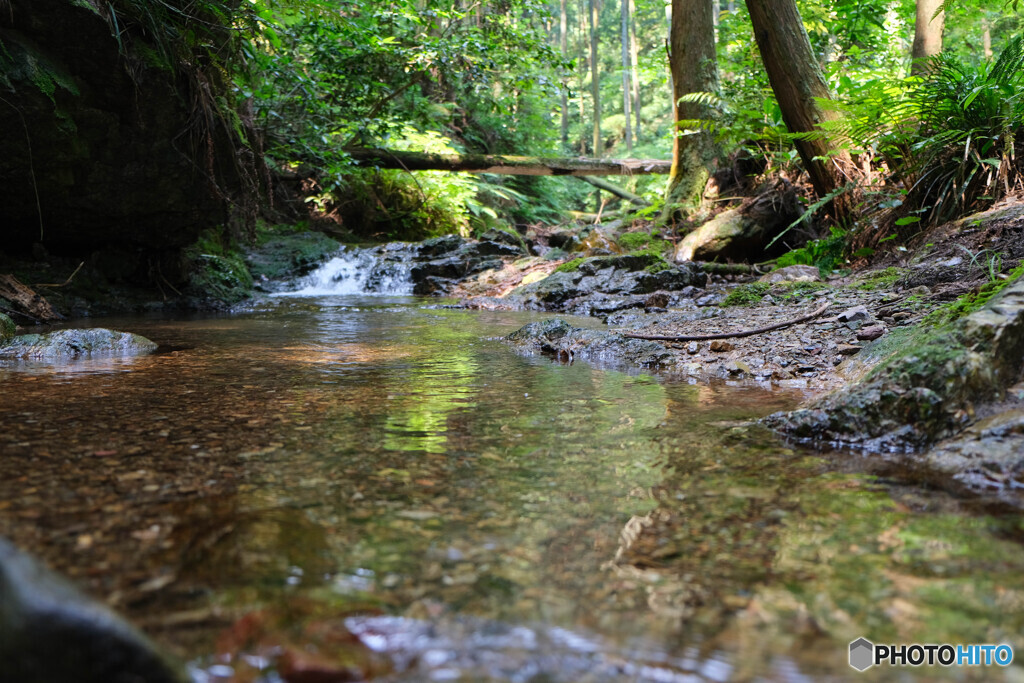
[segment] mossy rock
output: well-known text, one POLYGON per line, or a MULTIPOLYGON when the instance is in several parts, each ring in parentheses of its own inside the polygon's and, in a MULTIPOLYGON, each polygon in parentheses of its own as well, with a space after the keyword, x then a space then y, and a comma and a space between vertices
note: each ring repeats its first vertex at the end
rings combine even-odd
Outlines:
POLYGON ((998 397, 1022 375, 1020 360, 1024 355, 1024 282, 1018 282, 1006 289, 984 308, 959 321, 936 329, 920 326, 912 333, 901 335, 900 344, 882 340, 874 345, 891 349, 891 353, 858 381, 804 409, 770 416, 765 421, 774 428, 807 440, 860 445, 871 450, 900 451, 920 449, 963 429, 969 421, 975 405, 998 397))
POLYGON ((43 334, 30 334, 15 337, 0 348, 0 357, 8 358, 54 360, 94 356, 132 356, 149 354, 157 349, 157 344, 140 335, 101 328, 69 329, 43 334))
POLYGON ((341 249, 341 244, 325 234, 312 231, 308 231, 295 234, 278 236, 268 240, 258 247, 249 251, 244 258, 252 277, 256 280, 279 280, 306 275, 341 249))
POLYGON ((4 314, 0 314, 0 344, 5 344, 11 340, 16 335, 16 326, 11 318, 4 314))

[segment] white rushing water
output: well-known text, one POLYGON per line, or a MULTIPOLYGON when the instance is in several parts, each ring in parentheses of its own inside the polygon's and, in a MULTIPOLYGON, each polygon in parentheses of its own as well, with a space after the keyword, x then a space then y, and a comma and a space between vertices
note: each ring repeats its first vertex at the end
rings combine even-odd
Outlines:
POLYGON ((372 249, 345 249, 300 281, 298 290, 277 292, 276 296, 311 296, 366 295, 399 296, 412 294, 413 286, 410 274, 412 266, 411 254, 406 247, 385 245, 385 247, 372 249))

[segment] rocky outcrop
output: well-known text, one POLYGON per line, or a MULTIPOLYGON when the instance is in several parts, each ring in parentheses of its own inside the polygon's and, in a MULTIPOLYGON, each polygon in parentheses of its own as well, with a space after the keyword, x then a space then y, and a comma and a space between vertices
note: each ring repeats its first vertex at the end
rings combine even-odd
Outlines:
POLYGON ((570 362, 578 358, 583 360, 648 367, 663 367, 675 364, 674 354, 662 345, 654 342, 626 338, 621 335, 602 331, 577 328, 558 318, 540 322, 530 323, 504 338, 520 351, 550 355, 561 361, 570 362))
POLYGON ((0 539, 0 680, 40 683, 142 683, 183 683, 188 679, 182 667, 163 654, 141 633, 107 608, 83 595, 67 582, 5 540, 0 539))
POLYGON ((502 267, 504 258, 518 258, 526 255, 525 249, 510 234, 496 230, 490 230, 482 236, 481 240, 472 240, 455 235, 448 235, 424 241, 412 257, 415 262, 411 270, 411 276, 414 286, 413 293, 420 295, 445 295, 464 278, 483 271, 502 267))
POLYGON ((935 330, 910 332, 875 342, 888 356, 860 380, 802 410, 770 416, 766 421, 771 427, 788 434, 813 441, 857 445, 870 450, 887 451, 905 451, 919 449, 958 432, 968 425, 977 404, 997 398, 1021 376, 1024 353, 1024 281, 1018 281, 996 296, 987 306, 956 323, 935 330))
POLYGON ((139 335, 100 328, 71 329, 42 334, 32 334, 15 337, 0 347, 0 358, 38 359, 55 360, 96 355, 116 356, 130 356, 147 354, 156 350, 157 344, 139 335))
POLYGON ((597 294, 626 296, 648 294, 658 291, 675 291, 706 284, 707 276, 697 265, 689 263, 672 266, 660 257, 647 253, 581 259, 565 264, 543 280, 518 288, 511 296, 526 307, 544 310, 566 311, 573 308, 577 299, 597 294))

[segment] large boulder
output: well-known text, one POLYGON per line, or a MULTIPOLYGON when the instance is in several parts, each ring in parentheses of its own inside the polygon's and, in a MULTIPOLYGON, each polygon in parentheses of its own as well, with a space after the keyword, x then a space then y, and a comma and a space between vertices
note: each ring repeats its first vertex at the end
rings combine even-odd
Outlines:
POLYGON ((505 259, 518 258, 527 255, 524 249, 509 233, 492 229, 483 234, 480 240, 471 240, 454 234, 426 240, 419 245, 418 252, 410 258, 414 262, 410 274, 413 284, 413 293, 420 295, 446 295, 464 278, 490 269, 501 268, 505 259))
POLYGON ((1001 396, 1006 389, 1021 378, 1024 352, 1024 278, 1011 285, 981 309, 962 320, 938 329, 891 334, 861 352, 885 357, 861 379, 801 410, 766 417, 767 425, 788 434, 813 441, 857 445, 872 450, 899 452, 919 449, 965 429, 975 411, 975 405, 1001 396))
POLYGON ((96 355, 113 356, 129 356, 149 354, 157 349, 157 344, 139 335, 100 328, 70 329, 43 334, 31 334, 14 337, 6 344, 0 347, 0 358, 57 360, 96 355))
POLYGON ((0 680, 45 683, 183 683, 188 680, 182 666, 163 654, 141 633, 109 609, 84 595, 30 556, 21 552, 4 539, 0 539, 0 680))

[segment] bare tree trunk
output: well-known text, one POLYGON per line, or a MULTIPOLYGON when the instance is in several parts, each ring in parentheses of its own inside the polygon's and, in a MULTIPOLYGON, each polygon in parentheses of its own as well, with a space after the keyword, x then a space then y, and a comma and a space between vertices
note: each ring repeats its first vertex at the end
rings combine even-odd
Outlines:
MULTIPOLYGON (((832 98, 823 75, 812 52, 810 43, 794 0, 746 0, 760 53, 772 88, 788 129, 794 134, 819 130, 819 124, 836 119, 837 114, 820 106, 818 100, 832 98)), ((838 152, 832 141, 823 136, 799 140, 794 143, 818 195, 822 198, 843 185, 853 164, 847 152, 838 152)), ((832 204, 836 217, 846 214, 848 202, 838 199, 832 204)))
MULTIPOLYGON (((568 78, 567 74, 563 74, 561 93, 561 139, 563 151, 568 148, 568 122, 569 118, 568 105, 568 78)), ((560 0, 559 42, 561 55, 564 61, 568 59, 567 16, 567 0, 560 0)))
POLYGON ((940 53, 942 49, 942 37, 945 16, 944 12, 936 13, 942 4, 942 0, 917 0, 916 6, 915 35, 912 50, 912 58, 911 75, 918 75, 922 73, 929 58, 940 53))
POLYGON ((691 119, 706 118, 710 112, 706 104, 678 101, 685 95, 698 92, 716 92, 718 87, 718 75, 713 23, 712 0, 672 0, 670 44, 670 63, 673 85, 674 118, 677 128, 673 151, 673 164, 667 188, 664 219, 668 219, 680 212, 691 213, 701 205, 703 192, 717 153, 713 140, 709 132, 701 131, 680 136, 680 122, 691 119))
POLYGON ((641 109, 640 88, 639 65, 639 46, 637 41, 635 0, 628 0, 630 19, 630 35, 631 63, 633 67, 632 92, 632 107, 635 116, 634 137, 639 143, 641 136, 641 109))
POLYGON ((620 0, 621 16, 621 55, 623 74, 622 80, 623 84, 623 108, 625 121, 624 134, 628 152, 631 157, 633 150, 633 142, 631 126, 631 84, 632 80, 629 41, 629 0, 620 0))
POLYGON ((593 104, 593 156, 598 157, 603 155, 603 144, 600 125, 601 121, 601 110, 598 53, 599 38, 598 33, 599 25, 598 0, 589 0, 590 24, 590 50, 591 84, 593 104))
POLYGON ((983 33, 982 39, 983 49, 983 57, 985 61, 990 61, 993 59, 993 55, 991 39, 991 23, 988 18, 982 19, 983 33))
POLYGON ((588 68, 587 57, 587 45, 586 12, 584 0, 578 0, 578 41, 580 60, 578 96, 580 131, 579 143, 580 155, 586 155, 586 137, 584 133, 585 111, 585 99, 583 95, 584 85, 588 68))

